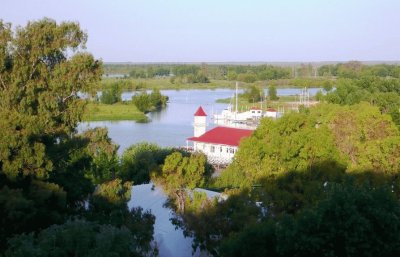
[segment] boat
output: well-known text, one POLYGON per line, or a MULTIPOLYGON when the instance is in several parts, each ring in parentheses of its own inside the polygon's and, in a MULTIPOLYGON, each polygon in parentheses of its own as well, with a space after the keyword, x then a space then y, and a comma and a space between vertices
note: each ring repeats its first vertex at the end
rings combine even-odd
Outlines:
POLYGON ((255 129, 258 125, 261 118, 265 116, 266 113, 263 112, 262 108, 254 107, 250 108, 250 110, 242 112, 238 112, 238 82, 236 82, 236 88, 235 93, 233 97, 235 104, 233 109, 232 100, 227 108, 222 111, 221 114, 214 114, 213 117, 214 122, 216 125, 232 127, 240 128, 255 129))

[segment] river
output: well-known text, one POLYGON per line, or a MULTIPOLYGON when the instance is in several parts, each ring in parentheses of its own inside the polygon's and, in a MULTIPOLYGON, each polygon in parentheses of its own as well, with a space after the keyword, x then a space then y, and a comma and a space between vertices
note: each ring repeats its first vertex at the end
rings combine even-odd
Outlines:
MULTIPOLYGON (((152 121, 148 123, 137 123, 134 121, 110 121, 84 122, 79 125, 78 131, 82 131, 89 128, 100 127, 107 127, 111 139, 120 146, 119 153, 121 153, 128 147, 133 144, 144 141, 154 143, 164 147, 186 146, 186 138, 193 136, 193 114, 201 104, 208 116, 208 129, 214 126, 211 122, 212 113, 219 113, 228 105, 214 102, 218 99, 228 98, 234 96, 235 89, 191 89, 189 90, 161 90, 162 94, 169 96, 169 102, 166 108, 158 112, 147 114, 152 121)), ((278 88, 277 91, 278 96, 296 95, 300 94, 301 89, 297 88, 278 88)), ((123 92, 122 97, 123 100, 130 100, 135 91, 129 92, 123 92)), ((310 95, 314 95, 320 89, 316 88, 309 89, 310 95)), ((239 89, 239 94, 243 91, 239 89)))

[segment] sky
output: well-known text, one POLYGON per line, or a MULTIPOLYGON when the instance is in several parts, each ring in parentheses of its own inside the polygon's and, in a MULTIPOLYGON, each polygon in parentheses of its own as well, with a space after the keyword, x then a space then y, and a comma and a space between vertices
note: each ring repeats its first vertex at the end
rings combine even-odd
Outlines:
POLYGON ((83 30, 88 33, 87 51, 106 62, 290 62, 347 61, 351 60, 368 61, 400 61, 400 0, 275 0, 143 0, 79 0, 1 0, 0 19, 6 22, 10 22, 15 26, 25 26, 27 22, 47 17, 59 21, 71 21, 78 22, 83 30))

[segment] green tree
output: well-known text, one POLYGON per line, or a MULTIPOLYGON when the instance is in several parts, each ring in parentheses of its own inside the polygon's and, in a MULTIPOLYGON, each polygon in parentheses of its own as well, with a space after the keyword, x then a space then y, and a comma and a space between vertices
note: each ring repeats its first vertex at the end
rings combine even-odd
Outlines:
MULTIPOLYGON (((51 230, 63 230, 66 221, 72 217, 86 217, 92 219, 90 231, 94 232, 84 243, 82 255, 99 255, 91 250, 101 246, 104 252, 128 254, 137 256, 147 254, 152 239, 154 215, 137 210, 129 210, 125 199, 116 204, 106 200, 107 204, 94 204, 95 200, 107 198, 98 194, 109 191, 101 189, 109 184, 99 185, 94 196, 95 183, 100 183, 114 178, 118 164, 116 152, 117 148, 110 140, 105 129, 94 129, 79 135, 76 130, 77 125, 81 118, 86 101, 79 98, 78 92, 90 92, 93 86, 100 81, 103 65, 89 54, 83 51, 87 36, 80 29, 78 24, 67 22, 59 24, 49 18, 37 21, 28 23, 27 27, 19 27, 13 32, 10 25, 0 21, 0 119, 0 194, 0 252, 5 252, 7 241, 14 235, 16 239, 10 241, 8 255, 13 256, 24 255, 19 249, 34 255, 41 256, 48 255, 49 248, 38 246, 42 239, 48 243, 49 238, 60 238, 57 243, 51 242, 60 255, 70 254, 69 249, 75 253, 75 246, 66 245, 72 237, 77 243, 80 231, 46 234, 51 230), (130 244, 106 243, 113 235, 117 237, 127 235, 130 244), (109 230, 104 233, 98 232, 104 228, 109 230), (62 239, 67 233, 69 239, 62 239), (104 224, 99 226, 96 222, 104 224), (44 237, 39 236, 43 232, 44 237)), ((112 186, 118 187, 122 182, 117 180, 112 186)), ((128 188, 125 182, 121 188, 128 188)))
POLYGON ((296 170, 300 171, 323 165, 323 169, 327 170, 342 167, 349 172, 353 172, 361 170, 372 170, 376 172, 395 173, 399 171, 398 163, 400 160, 397 151, 400 137, 399 132, 389 116, 380 114, 379 109, 366 103, 362 103, 354 106, 341 106, 329 104, 321 104, 312 109, 307 113, 297 113, 289 114, 275 121, 266 119, 262 121, 260 125, 251 137, 243 140, 232 164, 223 172, 217 181, 226 186, 248 186, 261 178, 296 170))
POLYGON ((103 90, 100 98, 100 102, 104 104, 113 104, 121 101, 121 90, 118 84, 119 83, 113 83, 110 88, 103 90))
POLYGON ((5 254, 10 257, 25 256, 68 256, 70 255, 79 256, 148 256, 149 252, 141 247, 134 235, 125 227, 118 228, 114 226, 97 224, 83 220, 72 220, 60 225, 54 225, 36 234, 25 234, 14 237, 9 242, 10 247, 5 254))
POLYGON ((108 136, 108 132, 106 128, 97 128, 88 130, 78 136, 83 140, 87 140, 87 144, 85 150, 86 154, 91 158, 90 168, 86 170, 85 175, 92 180, 95 184, 115 179, 117 170, 119 170, 118 156, 117 154, 118 146, 112 142, 108 136))
POLYGON ((251 73, 241 73, 243 74, 238 74, 237 76, 237 80, 240 81, 248 83, 254 83, 257 79, 256 75, 251 73))
POLYGON ((54 20, 44 19, 36 22, 31 22, 25 27, 19 27, 13 34, 10 29, 10 25, 0 22, 0 77, 1 81, 0 102, 0 141, 4 143, 0 144, 0 161, 2 170, 8 177, 13 178, 20 176, 31 176, 45 179, 53 169, 53 162, 46 155, 47 148, 68 137, 73 132, 83 113, 84 103, 78 96, 78 92, 89 90, 92 84, 97 83, 101 76, 101 63, 95 60, 90 54, 80 51, 70 57, 66 54, 84 48, 87 37, 79 28, 77 23, 62 23, 58 25, 54 20))
POLYGON ((322 201, 314 208, 303 211, 294 217, 287 217, 280 220, 281 225, 278 229, 278 251, 283 256, 377 256, 395 256, 400 253, 399 238, 400 221, 391 217, 397 217, 400 213, 399 203, 388 189, 371 189, 344 185, 331 189, 326 200, 322 201))
MULTIPOLYGON (((65 221, 66 217, 67 203, 66 194, 61 187, 56 184, 39 181, 25 182, 24 188, 12 188, 6 185, 0 188, 0 250, 4 251, 6 245, 7 239, 13 235, 38 230, 49 226, 55 223, 61 223, 65 221)), ((15 187, 15 184, 9 185, 15 187)))
POLYGON ((149 183, 150 179, 150 174, 158 170, 160 165, 164 163, 166 156, 171 153, 172 150, 166 149, 161 148, 155 144, 145 143, 140 143, 131 146, 125 150, 121 157, 121 168, 118 174, 118 176, 126 180, 132 181, 136 184, 149 183))
POLYGON ((162 95, 158 89, 154 89, 151 94, 149 94, 145 91, 132 97, 132 101, 139 110, 146 113, 151 111, 158 110, 166 106, 168 100, 168 96, 166 96, 162 95))
POLYGON ((320 89, 315 95, 315 100, 320 101, 322 101, 324 99, 324 95, 320 89))
POLYGON ((166 157, 162 170, 161 178, 159 180, 168 194, 174 199, 176 200, 177 208, 179 212, 185 212, 185 203, 187 195, 186 190, 193 190, 194 188, 204 186, 212 171, 212 167, 207 163, 206 156, 203 154, 197 153, 193 154, 188 157, 184 156, 179 152, 174 152, 166 157))
POLYGON ((248 89, 247 88, 243 94, 246 99, 247 97, 247 99, 249 103, 253 103, 261 101, 263 99, 264 95, 261 89, 254 85, 252 85, 248 89))
POLYGON ((324 81, 322 86, 325 91, 326 92, 330 92, 333 88, 332 82, 328 80, 326 80, 324 81))
POLYGON ((134 242, 136 246, 136 250, 145 253, 155 250, 151 243, 153 239, 153 226, 156 218, 149 211, 143 212, 142 208, 135 208, 129 209, 127 203, 131 197, 131 192, 132 182, 124 182, 120 179, 116 179, 111 181, 98 185, 94 194, 90 196, 88 209, 85 215, 86 219, 93 222, 97 222, 104 225, 110 225, 119 228, 124 228, 128 229, 134 238, 134 242))
POLYGON ((269 86, 268 90, 268 94, 269 100, 273 100, 271 101, 277 100, 279 99, 277 95, 277 91, 275 86, 269 86))
POLYGON ((317 205, 302 210, 294 215, 286 215, 274 217, 270 216, 255 224, 245 225, 243 230, 226 236, 221 245, 219 252, 221 256, 348 256, 396 256, 400 253, 399 238, 400 221, 396 218, 400 213, 400 204, 388 188, 369 188, 365 186, 359 186, 349 183, 329 185, 323 193, 324 197, 317 205))

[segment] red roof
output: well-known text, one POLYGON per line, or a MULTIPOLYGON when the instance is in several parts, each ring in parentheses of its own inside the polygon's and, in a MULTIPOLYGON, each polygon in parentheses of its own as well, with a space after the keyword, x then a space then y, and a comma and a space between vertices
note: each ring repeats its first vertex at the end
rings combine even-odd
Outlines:
POLYGON ((251 107, 251 110, 262 110, 260 108, 256 107, 251 107))
POLYGON ((218 144, 234 146, 238 146, 241 139, 247 137, 248 137, 252 134, 253 130, 242 129, 225 127, 215 127, 202 135, 198 137, 192 137, 187 139, 187 140, 192 141, 218 144))
POLYGON ((200 106, 195 113, 194 116, 207 116, 202 107, 200 106))
POLYGON ((272 108, 268 108, 267 111, 268 112, 277 112, 276 109, 272 108))

